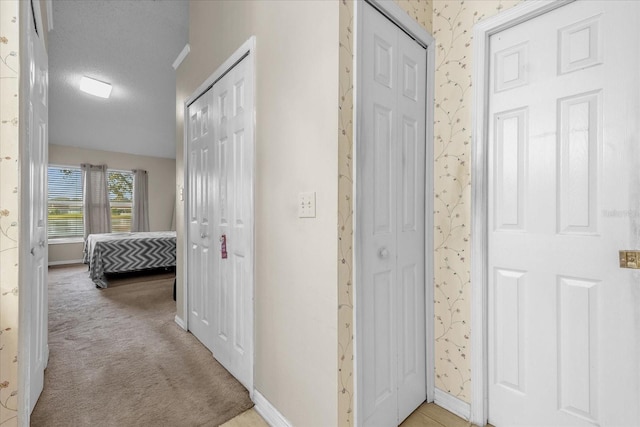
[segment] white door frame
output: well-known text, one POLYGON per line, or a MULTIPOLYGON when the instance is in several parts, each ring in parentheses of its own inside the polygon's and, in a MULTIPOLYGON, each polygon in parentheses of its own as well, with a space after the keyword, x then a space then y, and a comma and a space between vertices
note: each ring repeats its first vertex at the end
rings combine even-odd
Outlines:
POLYGON ((471 309, 471 423, 484 426, 488 419, 488 258, 488 160, 488 149, 489 108, 490 46, 489 39, 492 35, 515 26, 570 3, 576 0, 529 0, 476 24, 473 31, 474 51, 473 61, 474 65, 473 75, 474 97, 472 125, 472 153, 471 208, 472 212, 471 223, 471 280, 472 286, 471 309))
MULTIPOLYGON (((426 133, 425 178, 425 287, 426 355, 426 384, 427 394, 424 399, 430 402, 434 400, 435 388, 434 322, 433 285, 434 281, 433 268, 433 175, 430 171, 433 164, 433 126, 435 55, 435 40, 428 32, 392 0, 365 0, 367 2, 413 38, 426 49, 427 62, 426 67, 426 106, 425 129, 426 133)), ((355 375, 354 388, 356 398, 355 407, 355 426, 361 426, 360 410, 363 404, 361 391, 363 378, 359 369, 362 355, 359 351, 362 334, 362 312, 359 301, 361 294, 358 290, 358 279, 361 261, 360 243, 362 239, 358 226, 358 204, 359 200, 357 174, 354 173, 353 191, 356 202, 353 206, 354 236, 353 244, 355 261, 353 277, 354 285, 354 368, 355 375)), ((355 1, 354 22, 355 29, 354 54, 354 99, 353 125, 354 138, 353 165, 355 173, 358 167, 358 150, 361 131, 362 91, 359 86, 361 80, 362 64, 363 25, 362 25, 364 2, 355 1)))
MULTIPOLYGON (((183 194, 189 195, 189 184, 188 173, 189 169, 188 158, 188 106, 206 92, 219 80, 227 74, 237 63, 246 58, 250 63, 250 74, 253 81, 254 93, 251 107, 253 124, 253 154, 254 161, 252 177, 250 184, 251 197, 253 208, 250 227, 252 236, 250 247, 253 264, 252 268, 253 272, 250 290, 250 297, 253 302, 250 315, 252 321, 253 335, 251 341, 251 350, 249 355, 252 368, 248 388, 251 398, 253 398, 255 341, 255 169, 256 133, 255 128, 256 94, 255 61, 256 36, 252 36, 246 41, 199 86, 184 102, 183 157, 183 194)), ((189 273, 187 268, 183 268, 183 278, 182 282, 183 292, 182 296, 183 316, 180 320, 176 315, 176 321, 184 330, 188 330, 188 292, 188 277, 189 273)), ((188 254, 189 219, 186 212, 188 208, 185 202, 185 212, 183 224, 184 229, 183 244, 183 266, 189 265, 186 261, 188 254)))

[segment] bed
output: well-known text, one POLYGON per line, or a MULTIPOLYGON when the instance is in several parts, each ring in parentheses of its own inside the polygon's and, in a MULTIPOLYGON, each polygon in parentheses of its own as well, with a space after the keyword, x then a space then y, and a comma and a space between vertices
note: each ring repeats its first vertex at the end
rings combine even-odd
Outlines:
POLYGON ((84 248, 83 262, 89 265, 89 275, 98 288, 107 288, 106 273, 120 273, 167 267, 176 267, 176 231, 167 232, 146 232, 124 233, 91 234, 87 237, 84 248))

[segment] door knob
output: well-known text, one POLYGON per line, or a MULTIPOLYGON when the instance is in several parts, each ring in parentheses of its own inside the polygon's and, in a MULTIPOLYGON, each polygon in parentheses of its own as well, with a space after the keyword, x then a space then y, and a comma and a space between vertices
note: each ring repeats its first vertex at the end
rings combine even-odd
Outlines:
POLYGON ((35 248, 31 248, 30 252, 32 256, 35 256, 35 248))
POLYGON ((209 236, 208 235, 208 234, 203 232, 202 234, 201 232, 201 238, 203 239, 209 236))
POLYGON ((42 240, 40 241, 39 242, 39 246, 43 248, 45 246, 45 242, 42 240))
POLYGON ((389 256, 389 251, 385 248, 381 248, 379 251, 379 257, 382 259, 387 259, 389 256))

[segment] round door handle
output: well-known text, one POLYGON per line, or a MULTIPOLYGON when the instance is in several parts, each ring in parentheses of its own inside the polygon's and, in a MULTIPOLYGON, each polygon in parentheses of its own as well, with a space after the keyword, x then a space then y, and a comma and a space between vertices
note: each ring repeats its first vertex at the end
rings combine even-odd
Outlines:
POLYGON ((379 250, 379 257, 382 259, 387 259, 389 256, 389 251, 385 248, 383 248, 379 250))
POLYGON ((208 235, 207 233, 201 233, 201 238, 203 238, 203 239, 209 236, 208 235))
POLYGON ((43 248, 45 246, 45 242, 42 240, 40 241, 39 242, 39 246, 43 248))
POLYGON ((35 248, 31 248, 30 252, 32 256, 35 256, 35 248))

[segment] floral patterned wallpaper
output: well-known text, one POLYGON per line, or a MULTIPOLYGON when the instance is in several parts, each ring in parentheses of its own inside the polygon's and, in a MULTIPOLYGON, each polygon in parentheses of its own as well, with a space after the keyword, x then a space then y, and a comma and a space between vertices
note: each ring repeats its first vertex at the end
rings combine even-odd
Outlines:
POLYGON ((19 48, 19 27, 18 14, 19 2, 15 0, 1 0, 0 5, 0 91, 1 95, 0 100, 0 425, 5 426, 17 425, 17 408, 18 290, 18 138, 19 48))
POLYGON ((352 285, 353 263, 352 243, 353 239, 353 207, 352 203, 353 185, 353 74, 353 45, 354 39, 353 28, 354 5, 353 0, 341 0, 339 15, 339 64, 338 157, 338 306, 338 424, 343 427, 353 425, 354 395, 353 362, 353 289, 352 285))
POLYGON ((393 0, 417 22, 421 25, 430 33, 432 33, 433 23, 433 9, 432 0, 393 0))
POLYGON ((470 192, 471 128, 473 91, 472 86, 473 24, 517 4, 520 0, 492 0, 474 1, 433 0, 433 35, 436 41, 434 133, 434 193, 435 305, 435 353, 436 387, 466 402, 470 402, 470 286, 470 221, 471 215, 470 192))

